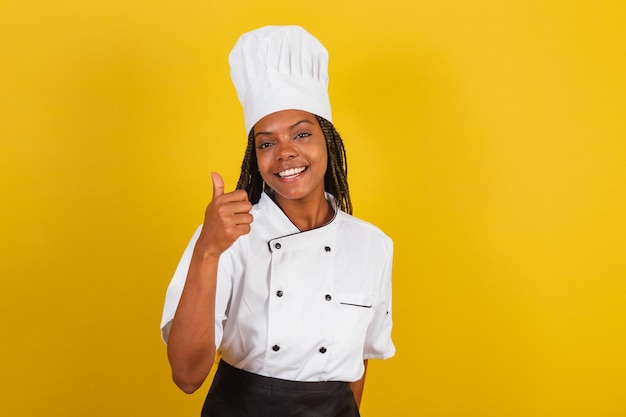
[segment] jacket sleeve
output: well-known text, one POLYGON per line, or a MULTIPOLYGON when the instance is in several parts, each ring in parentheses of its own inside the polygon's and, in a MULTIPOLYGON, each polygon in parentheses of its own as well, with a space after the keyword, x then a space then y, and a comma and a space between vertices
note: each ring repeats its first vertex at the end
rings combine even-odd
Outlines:
MULTIPOLYGON (((175 315, 184 287, 195 245, 199 237, 203 226, 199 226, 189 242, 183 254, 167 289, 160 327, 163 341, 167 344, 171 323, 175 315)), ((216 348, 220 346, 223 335, 223 326, 226 319, 228 304, 232 287, 232 264, 226 251, 220 258, 218 269, 218 278, 216 298, 215 327, 215 338, 216 348)))
POLYGON ((392 323, 392 288, 391 283, 393 256, 393 243, 390 238, 385 237, 384 247, 385 259, 381 273, 380 290, 374 306, 374 316, 369 326, 367 331, 364 349, 364 359, 369 359, 373 358, 384 359, 394 356, 395 352, 395 347, 391 339, 392 323))
POLYGON ((177 307, 182 294, 195 245, 202 229, 202 226, 199 226, 189 242, 180 260, 167 289, 161 322, 161 334, 164 342, 167 343, 169 335, 170 326, 176 312, 177 307))

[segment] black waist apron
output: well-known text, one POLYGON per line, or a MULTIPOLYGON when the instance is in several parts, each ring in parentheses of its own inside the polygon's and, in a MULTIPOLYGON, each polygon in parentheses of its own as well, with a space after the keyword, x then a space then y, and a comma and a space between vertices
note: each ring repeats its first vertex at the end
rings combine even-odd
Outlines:
POLYGON ((202 410, 201 417, 356 417, 360 416, 351 388, 347 382, 303 382, 283 380, 254 374, 234 367, 221 360, 217 371, 202 410))

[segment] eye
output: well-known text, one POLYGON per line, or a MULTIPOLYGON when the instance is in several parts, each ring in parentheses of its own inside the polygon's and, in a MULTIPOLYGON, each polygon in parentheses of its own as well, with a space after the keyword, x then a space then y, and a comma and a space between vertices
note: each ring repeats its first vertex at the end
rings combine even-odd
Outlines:
POLYGON ((311 134, 307 132, 301 132, 296 135, 296 138, 300 139, 305 138, 311 136, 311 134))
POLYGON ((262 142, 256 146, 258 147, 256 148, 261 149, 265 149, 272 145, 271 144, 270 142, 262 142))

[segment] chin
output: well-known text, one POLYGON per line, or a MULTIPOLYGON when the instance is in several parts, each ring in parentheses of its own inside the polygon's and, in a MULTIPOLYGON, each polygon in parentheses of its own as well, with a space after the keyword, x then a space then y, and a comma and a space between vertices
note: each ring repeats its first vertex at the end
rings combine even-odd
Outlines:
POLYGON ((281 198, 288 200, 299 200, 304 198, 308 195, 305 193, 291 192, 287 192, 287 193, 274 190, 275 195, 279 196, 281 198))

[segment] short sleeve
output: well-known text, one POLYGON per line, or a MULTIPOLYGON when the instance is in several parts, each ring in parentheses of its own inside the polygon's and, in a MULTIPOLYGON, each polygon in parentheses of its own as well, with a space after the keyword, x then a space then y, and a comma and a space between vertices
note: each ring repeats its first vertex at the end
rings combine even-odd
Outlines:
MULTIPOLYGON (((196 243, 202 230, 202 226, 199 226, 189 242, 183 254, 167 289, 161 322, 161 334, 165 343, 167 343, 171 323, 174 317, 184 288, 189 268, 196 243)), ((227 314, 232 286, 232 264, 227 253, 224 253, 220 258, 218 269, 218 279, 216 291, 215 332, 215 338, 216 348, 220 345, 223 335, 223 327, 227 314)))
POLYGON ((392 323, 392 288, 391 284, 393 253, 393 244, 391 239, 387 238, 386 243, 386 260, 383 268, 380 291, 380 298, 375 306, 374 317, 368 328, 364 348, 364 359, 374 359, 372 358, 385 359, 394 356, 395 352, 395 347, 391 339, 392 323))
POLYGON ((180 260, 167 289, 166 294, 161 323, 161 332, 163 340, 167 343, 171 321, 173 320, 185 283, 195 245, 202 229, 202 226, 199 226, 189 242, 180 260))

